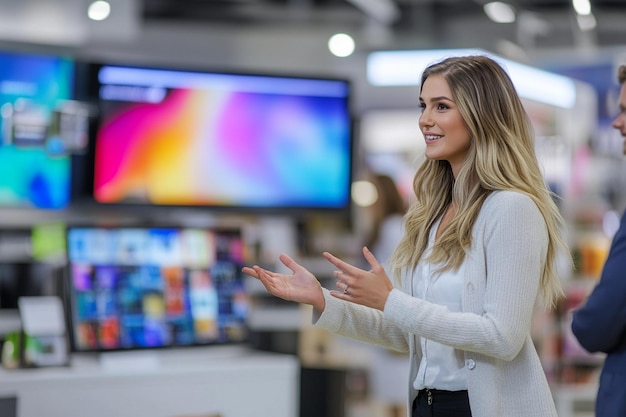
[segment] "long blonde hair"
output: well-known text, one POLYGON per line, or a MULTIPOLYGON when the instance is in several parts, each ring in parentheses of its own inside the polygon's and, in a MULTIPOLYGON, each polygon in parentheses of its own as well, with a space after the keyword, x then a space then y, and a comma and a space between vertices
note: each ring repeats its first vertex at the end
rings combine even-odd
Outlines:
POLYGON ((428 261, 444 264, 443 270, 458 269, 472 245, 472 229, 484 201, 493 190, 514 190, 527 195, 535 202, 545 220, 549 238, 546 262, 540 281, 541 294, 545 305, 554 306, 563 293, 556 271, 556 260, 561 250, 570 254, 562 235, 563 219, 544 180, 536 157, 532 126, 509 76, 499 64, 484 55, 448 58, 425 69, 421 78, 421 86, 430 75, 438 74, 445 78, 471 137, 468 154, 455 180, 449 162, 442 160, 425 160, 416 172, 413 183, 416 199, 405 216, 405 235, 391 257, 390 264, 395 277, 399 279, 402 270, 416 266, 427 247, 429 230, 452 202, 457 206, 456 214, 435 245, 428 261))

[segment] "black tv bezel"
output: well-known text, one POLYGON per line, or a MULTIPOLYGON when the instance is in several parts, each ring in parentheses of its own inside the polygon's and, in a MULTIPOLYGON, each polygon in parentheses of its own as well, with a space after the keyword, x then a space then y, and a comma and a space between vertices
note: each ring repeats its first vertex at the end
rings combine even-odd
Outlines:
POLYGON ((76 168, 84 173, 73 186, 77 189, 75 200, 81 199, 99 207, 119 207, 132 210, 137 209, 164 210, 182 208, 208 210, 213 214, 270 215, 282 215, 290 217, 298 217, 319 213, 339 216, 341 218, 349 219, 353 206, 351 195, 351 188, 355 175, 354 171, 356 164, 356 118, 353 113, 353 81, 347 77, 324 75, 317 74, 268 72, 264 71, 245 71, 211 68, 190 65, 182 66, 169 64, 135 63, 99 60, 95 61, 77 60, 77 77, 82 85, 82 90, 76 95, 92 104, 95 110, 90 127, 90 138, 88 151, 76 168), (309 80, 336 81, 344 83, 348 92, 345 101, 349 129, 348 136, 348 175, 346 187, 346 201, 340 206, 290 205, 261 206, 247 205, 175 204, 156 204, 148 202, 99 202, 94 195, 94 185, 97 134, 101 124, 98 71, 105 66, 113 66, 117 67, 211 74, 309 80))
MULTIPOLYGON (((78 229, 126 230, 130 229, 143 230, 153 229, 200 230, 222 233, 235 234, 243 241, 242 228, 217 226, 188 226, 165 224, 143 223, 139 224, 119 225, 75 224, 67 226, 65 231, 66 245, 66 267, 61 291, 66 317, 67 334, 70 352, 80 354, 146 351, 153 351, 173 349, 184 349, 217 346, 240 346, 250 344, 250 331, 246 318, 243 323, 245 335, 241 340, 230 339, 225 341, 213 341, 204 343, 176 344, 156 346, 141 346, 114 348, 105 348, 100 346, 94 349, 83 349, 77 347, 75 331, 75 307, 73 295, 73 287, 72 264, 69 251, 69 234, 71 230, 78 229)), ((237 267, 243 284, 245 277, 241 271, 241 265, 237 267)))

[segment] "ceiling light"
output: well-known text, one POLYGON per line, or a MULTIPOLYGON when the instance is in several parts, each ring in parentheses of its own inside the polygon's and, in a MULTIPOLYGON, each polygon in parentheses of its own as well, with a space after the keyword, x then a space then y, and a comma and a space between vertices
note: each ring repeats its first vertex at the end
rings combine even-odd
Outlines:
POLYGON ((110 14, 111 6, 107 1, 100 0, 92 2, 88 9, 88 17, 93 20, 97 21, 101 21, 106 19, 110 14))
POLYGON ((589 15, 591 12, 591 5, 589 1, 590 0, 572 0, 572 2, 574 9, 578 15, 589 15))
POLYGON ((338 57, 345 57, 349 56, 354 52, 355 48, 355 43, 352 37, 344 33, 339 33, 334 35, 329 39, 328 44, 329 49, 332 54, 338 57))
POLYGON ((510 5, 506 3, 497 1, 486 3, 483 7, 485 14, 493 21, 497 23, 511 23, 515 22, 516 16, 514 8, 510 5))
POLYGON ((351 196, 356 205, 363 207, 368 207, 372 205, 377 201, 378 197, 378 193, 376 187, 372 182, 364 180, 352 182, 351 192, 351 196))
POLYGON ((576 85, 571 78, 560 75, 522 64, 503 58, 480 49, 444 49, 440 50, 384 51, 378 51, 370 53, 367 59, 367 79, 372 86, 402 86, 419 85, 421 81, 421 72, 429 65, 435 62, 451 56, 484 55, 492 58, 501 63, 506 69, 520 96, 532 100, 564 108, 572 108, 576 102, 576 85))

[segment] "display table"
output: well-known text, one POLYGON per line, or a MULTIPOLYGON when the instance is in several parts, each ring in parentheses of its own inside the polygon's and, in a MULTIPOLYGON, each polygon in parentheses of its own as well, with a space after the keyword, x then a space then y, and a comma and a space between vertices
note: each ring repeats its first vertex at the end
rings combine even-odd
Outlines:
POLYGON ((223 417, 294 417, 298 413, 300 366, 296 356, 260 352, 237 346, 208 347, 144 352, 108 353, 104 355, 74 355, 70 367, 0 371, 0 398, 17 397, 17 417, 60 417, 77 416, 100 417, 206 417, 216 415, 223 417))

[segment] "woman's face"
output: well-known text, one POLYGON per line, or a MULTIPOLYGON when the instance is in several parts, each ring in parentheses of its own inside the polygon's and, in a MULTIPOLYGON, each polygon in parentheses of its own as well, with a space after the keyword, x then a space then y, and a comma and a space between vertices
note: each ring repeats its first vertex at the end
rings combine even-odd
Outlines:
POLYGON ((455 178, 466 157, 470 144, 470 134, 458 108, 452 98, 451 91, 446 80, 440 75, 432 75, 427 78, 423 84, 419 100, 422 111, 419 120, 420 128, 424 136, 426 145, 425 156, 429 159, 449 161, 455 178))

